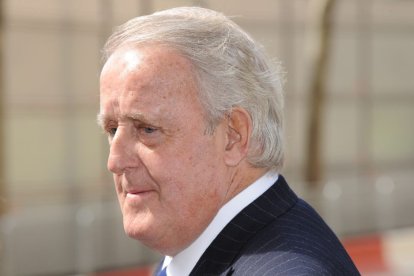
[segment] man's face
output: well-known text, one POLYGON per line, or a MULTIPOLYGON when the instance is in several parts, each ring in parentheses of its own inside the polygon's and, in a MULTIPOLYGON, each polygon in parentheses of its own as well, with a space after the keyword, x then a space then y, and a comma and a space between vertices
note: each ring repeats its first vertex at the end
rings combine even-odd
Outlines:
POLYGON ((153 46, 135 49, 121 48, 112 54, 102 70, 100 82, 100 116, 103 127, 109 136, 110 151, 107 167, 114 175, 115 186, 123 216, 124 228, 128 235, 141 241, 148 246, 165 254, 173 255, 186 247, 203 231, 226 200, 228 171, 222 160, 226 145, 226 131, 223 123, 218 125, 214 134, 206 134, 206 125, 203 110, 197 95, 197 87, 191 63, 175 51, 164 47, 153 46))

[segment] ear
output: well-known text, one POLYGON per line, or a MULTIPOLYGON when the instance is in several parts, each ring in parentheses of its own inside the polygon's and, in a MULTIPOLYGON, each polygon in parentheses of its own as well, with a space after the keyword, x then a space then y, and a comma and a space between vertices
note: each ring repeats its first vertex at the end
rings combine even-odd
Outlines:
POLYGON ((252 121, 249 113, 244 109, 239 107, 235 107, 227 117, 227 131, 226 135, 227 141, 225 151, 225 161, 228 166, 237 166, 247 155, 250 143, 250 138, 252 130, 252 121))

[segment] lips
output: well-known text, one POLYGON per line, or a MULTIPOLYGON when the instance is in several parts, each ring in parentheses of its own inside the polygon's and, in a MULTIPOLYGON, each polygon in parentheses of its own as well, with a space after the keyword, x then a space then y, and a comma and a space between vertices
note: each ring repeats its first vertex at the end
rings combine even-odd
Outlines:
POLYGON ((153 192, 153 190, 145 189, 127 189, 125 193, 126 193, 126 197, 132 198, 145 196, 146 195, 152 192, 153 192))
POLYGON ((130 178, 132 178, 133 177, 124 174, 119 180, 119 185, 122 189, 123 193, 126 194, 137 195, 153 191, 153 187, 152 187, 144 181, 140 183, 135 183, 137 182, 130 178))
POLYGON ((127 184, 129 185, 121 185, 123 186, 123 190, 126 194, 130 194, 134 195, 144 193, 149 191, 152 189, 141 187, 136 187, 139 185, 134 185, 134 186, 127 184))
POLYGON ((125 196, 123 197, 134 199, 136 199, 144 197, 155 192, 154 188, 149 185, 145 185, 144 183, 140 184, 136 183, 136 185, 131 184, 131 181, 127 181, 130 179, 127 179, 125 175, 123 175, 119 182, 119 186, 121 189, 119 192, 125 196))
POLYGON ((144 190, 126 190, 126 194, 134 194, 132 195, 143 193, 147 191, 144 190))

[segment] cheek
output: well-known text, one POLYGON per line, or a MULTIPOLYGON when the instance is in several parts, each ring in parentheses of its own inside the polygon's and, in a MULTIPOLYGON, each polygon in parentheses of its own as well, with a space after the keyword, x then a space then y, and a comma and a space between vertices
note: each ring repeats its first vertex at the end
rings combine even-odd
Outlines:
POLYGON ((113 177, 115 188, 117 193, 121 193, 122 191, 122 187, 121 182, 122 178, 121 178, 122 176, 114 174, 113 173, 113 177))
POLYGON ((158 186, 161 193, 161 198, 167 201, 172 201, 176 203, 183 200, 188 200, 188 197, 195 197, 196 192, 204 189, 208 180, 209 182, 206 172, 211 172, 212 168, 207 168, 201 155, 197 153, 188 151, 181 153, 176 152, 167 156, 152 156, 152 158, 148 158, 146 166, 151 177, 158 186))
POLYGON ((170 163, 173 167, 171 171, 172 175, 177 177, 184 178, 194 183, 207 180, 213 175, 216 170, 216 166, 218 161, 209 149, 200 147, 200 148, 189 150, 185 152, 181 155, 177 155, 170 163))
MULTIPOLYGON (((201 149, 200 150, 193 152, 193 154, 185 157, 185 159, 178 163, 174 170, 177 175, 174 176, 181 179, 179 192, 188 196, 196 200, 201 200, 210 199, 212 200, 221 194, 219 182, 221 182, 220 163, 217 156, 210 151, 209 153, 201 149)), ((197 207, 197 202, 193 202, 196 204, 197 207)))
POLYGON ((220 153, 214 143, 206 139, 201 140, 206 137, 197 137, 192 139, 187 139, 178 144, 170 145, 164 148, 160 148, 154 151, 141 149, 139 154, 143 165, 147 173, 158 187, 161 198, 165 202, 190 201, 189 197, 197 200, 217 196, 221 193, 220 183, 223 175, 222 164, 220 153))

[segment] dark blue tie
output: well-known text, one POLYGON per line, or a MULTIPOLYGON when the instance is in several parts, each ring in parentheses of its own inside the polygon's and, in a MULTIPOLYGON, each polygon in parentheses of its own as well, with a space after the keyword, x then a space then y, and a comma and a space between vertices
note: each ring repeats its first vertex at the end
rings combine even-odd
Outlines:
POLYGON ((167 276, 166 269, 166 267, 164 268, 157 273, 157 276, 167 276))

